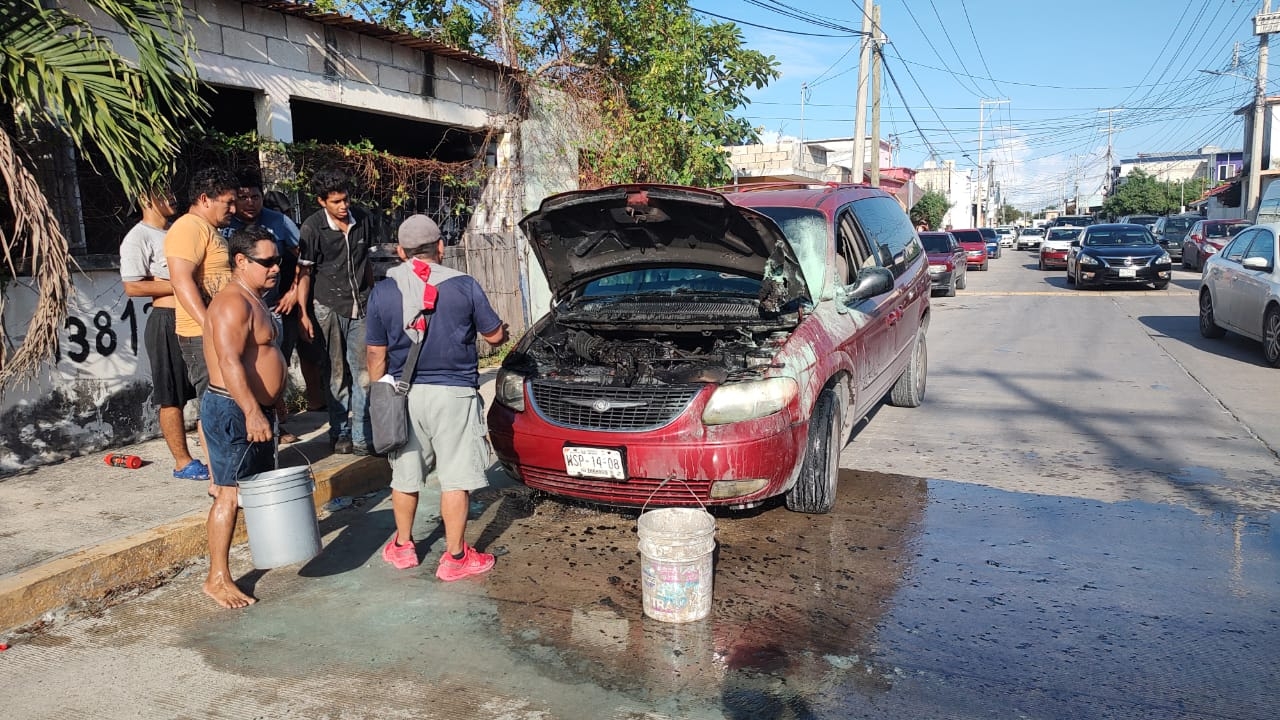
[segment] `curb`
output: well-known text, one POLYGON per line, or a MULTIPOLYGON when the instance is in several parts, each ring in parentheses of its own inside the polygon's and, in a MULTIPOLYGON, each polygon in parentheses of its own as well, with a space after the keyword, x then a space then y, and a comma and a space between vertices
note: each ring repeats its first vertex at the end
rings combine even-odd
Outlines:
MULTIPOLYGON (((152 529, 80 550, 0 580, 0 632, 34 623, 45 613, 77 601, 102 599, 115 589, 148 579, 178 564, 203 556, 206 551, 205 523, 207 515, 204 511, 188 514, 152 529)), ((317 511, 333 498, 348 495, 360 495, 387 487, 390 481, 390 469, 386 459, 371 457, 341 458, 330 457, 313 464, 316 488, 313 497, 317 511)), ((240 512, 232 544, 240 544, 246 541, 243 516, 240 512)))

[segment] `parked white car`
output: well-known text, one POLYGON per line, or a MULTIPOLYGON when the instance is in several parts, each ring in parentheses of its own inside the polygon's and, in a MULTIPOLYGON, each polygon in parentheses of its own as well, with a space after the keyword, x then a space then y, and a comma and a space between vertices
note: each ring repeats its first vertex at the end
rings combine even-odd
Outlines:
POLYGON ((1280 233, 1280 224, 1264 224, 1249 227, 1239 233, 1222 250, 1205 261, 1199 294, 1199 330, 1205 338, 1219 338, 1228 330, 1262 342, 1264 360, 1273 367, 1280 367, 1280 273, 1276 268, 1277 238, 1280 233))
POLYGON ((1009 226, 996 227, 995 231, 999 239, 999 245, 1003 248, 1012 248, 1014 246, 1018 232, 1016 228, 1009 226))
POLYGON ((1016 241, 1016 248, 1019 250, 1038 248, 1043 240, 1045 232, 1043 228, 1035 227, 1028 227, 1021 230, 1016 241))

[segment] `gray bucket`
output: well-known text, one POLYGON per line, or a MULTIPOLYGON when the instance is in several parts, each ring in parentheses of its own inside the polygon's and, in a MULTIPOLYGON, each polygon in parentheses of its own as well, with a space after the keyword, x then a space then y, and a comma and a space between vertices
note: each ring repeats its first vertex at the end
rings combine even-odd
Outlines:
POLYGON ((309 466, 277 469, 252 475, 239 481, 239 505, 243 507, 252 560, 256 568, 269 569, 306 561, 318 554, 322 547, 313 498, 314 482, 309 466))

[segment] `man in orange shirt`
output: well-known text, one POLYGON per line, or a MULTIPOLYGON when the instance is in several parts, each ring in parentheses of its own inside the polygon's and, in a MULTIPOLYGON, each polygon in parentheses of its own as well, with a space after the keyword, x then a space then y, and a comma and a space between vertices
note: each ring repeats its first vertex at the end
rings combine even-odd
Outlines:
POLYGON ((234 173, 218 168, 207 168, 199 171, 192 177, 189 190, 190 206, 188 212, 172 223, 165 237, 164 246, 170 273, 170 280, 177 303, 175 314, 175 328, 190 382, 195 388, 199 399, 210 384, 203 346, 203 332, 208 302, 232 279, 228 251, 218 230, 230 223, 235 210, 235 198, 239 183, 234 173))

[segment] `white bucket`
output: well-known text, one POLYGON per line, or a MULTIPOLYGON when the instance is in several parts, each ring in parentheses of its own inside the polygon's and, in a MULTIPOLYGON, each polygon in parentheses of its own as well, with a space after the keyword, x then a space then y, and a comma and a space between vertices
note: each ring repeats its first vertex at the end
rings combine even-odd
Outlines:
POLYGON ((643 608, 646 615, 656 620, 675 623, 691 622, 705 618, 710 613, 713 581, 712 553, 715 547, 715 519, 703 508, 665 508, 641 513, 637 522, 641 560, 643 608))
POLYGON ((310 468, 303 466, 285 468, 259 473, 239 480, 239 504, 243 507, 252 560, 256 568, 269 569, 306 561, 318 554, 321 549, 320 535, 313 499, 314 484, 310 468))

